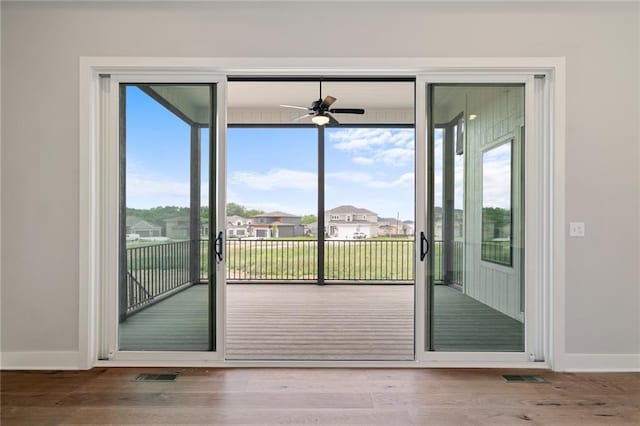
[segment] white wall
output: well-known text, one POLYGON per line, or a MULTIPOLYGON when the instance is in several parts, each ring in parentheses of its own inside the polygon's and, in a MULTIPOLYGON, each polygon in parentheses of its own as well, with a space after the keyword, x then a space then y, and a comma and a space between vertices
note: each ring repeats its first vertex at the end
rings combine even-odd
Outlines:
POLYGON ((640 354, 639 215, 639 100, 639 14, 637 4, 528 4, 359 3, 303 4, 279 3, 142 3, 138 4, 2 2, 2 329, 2 351, 74 351, 78 349, 78 93, 78 57, 83 56, 236 56, 240 57, 385 56, 567 56, 567 85, 566 205, 568 220, 586 222, 586 238, 566 240, 566 351, 587 354, 640 354), (321 30, 321 43, 308 37, 321 30))

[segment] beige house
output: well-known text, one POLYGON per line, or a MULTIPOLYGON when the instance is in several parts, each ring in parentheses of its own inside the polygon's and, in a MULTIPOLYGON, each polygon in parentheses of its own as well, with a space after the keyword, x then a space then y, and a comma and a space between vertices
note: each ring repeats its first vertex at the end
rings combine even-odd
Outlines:
POLYGON ((378 215, 370 210, 349 205, 342 205, 325 212, 325 224, 328 238, 343 239, 353 239, 374 237, 378 235, 378 215))

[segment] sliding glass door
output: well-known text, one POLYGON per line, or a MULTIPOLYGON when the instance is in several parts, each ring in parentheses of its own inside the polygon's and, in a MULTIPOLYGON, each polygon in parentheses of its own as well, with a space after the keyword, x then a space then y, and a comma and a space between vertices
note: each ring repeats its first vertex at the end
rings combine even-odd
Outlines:
POLYGON ((221 259, 221 238, 216 231, 217 207, 216 183, 217 169, 215 114, 216 84, 177 84, 123 83, 119 85, 120 199, 120 224, 117 350, 122 351, 216 351, 216 261, 221 259))
POLYGON ((425 260, 429 262, 426 291, 426 327, 425 350, 433 352, 525 352, 527 326, 525 276, 525 196, 525 83, 464 84, 443 83, 427 85, 427 146, 429 173, 426 178, 427 185, 426 238, 432 250, 425 260))

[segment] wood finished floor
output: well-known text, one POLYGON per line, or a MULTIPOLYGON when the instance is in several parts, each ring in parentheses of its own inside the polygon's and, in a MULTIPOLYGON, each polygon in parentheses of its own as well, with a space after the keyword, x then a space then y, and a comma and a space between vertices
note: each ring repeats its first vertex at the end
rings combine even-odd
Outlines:
MULTIPOLYGON (((412 360, 414 351, 414 306, 413 287, 404 285, 342 285, 338 286, 286 285, 228 285, 227 290, 227 317, 226 358, 236 360, 412 360)), ((522 324, 455 290, 444 286, 437 286, 434 293, 435 301, 433 341, 435 350, 448 351, 521 351, 523 346, 523 328, 522 324)), ((122 350, 177 350, 202 351, 208 349, 207 286, 199 285, 186 290, 131 317, 120 328, 120 346, 122 350)))
POLYGON ((1 425, 153 424, 272 425, 492 425, 640 425, 640 373, 592 374, 555 373, 543 371, 436 369, 261 369, 151 368, 98 368, 86 371, 1 372, 1 425), (134 377, 142 373, 180 373, 174 383, 135 382, 134 377), (529 384, 503 382, 501 374, 541 374, 549 382, 529 384))

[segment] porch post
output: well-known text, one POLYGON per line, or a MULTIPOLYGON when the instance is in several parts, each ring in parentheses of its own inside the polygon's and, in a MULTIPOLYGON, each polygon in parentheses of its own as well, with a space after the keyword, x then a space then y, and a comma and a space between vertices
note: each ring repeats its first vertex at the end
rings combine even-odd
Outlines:
POLYGON ((201 174, 200 170, 201 166, 200 129, 196 124, 191 124, 191 131, 190 164, 190 249, 189 264, 190 282, 193 284, 200 282, 200 264, 201 254, 200 250, 201 228, 200 209, 201 187, 200 178, 201 174))
POLYGON ((453 123, 445 128, 443 146, 444 155, 443 180, 443 191, 444 195, 443 208, 443 251, 444 285, 450 285, 453 281, 453 261, 455 210, 454 212, 455 194, 455 172, 454 167, 455 145, 454 130, 453 123))
POLYGON ((125 321, 127 317, 128 299, 128 270, 126 242, 126 140, 126 86, 120 85, 119 93, 120 97, 119 104, 120 111, 119 122, 119 217, 119 275, 118 310, 119 322, 125 321))
POLYGON ((318 126, 318 169, 317 220, 317 275, 318 285, 324 285, 324 258, 325 226, 325 219, 324 212, 325 208, 324 204, 325 196, 324 192, 325 154, 324 126, 318 126))

